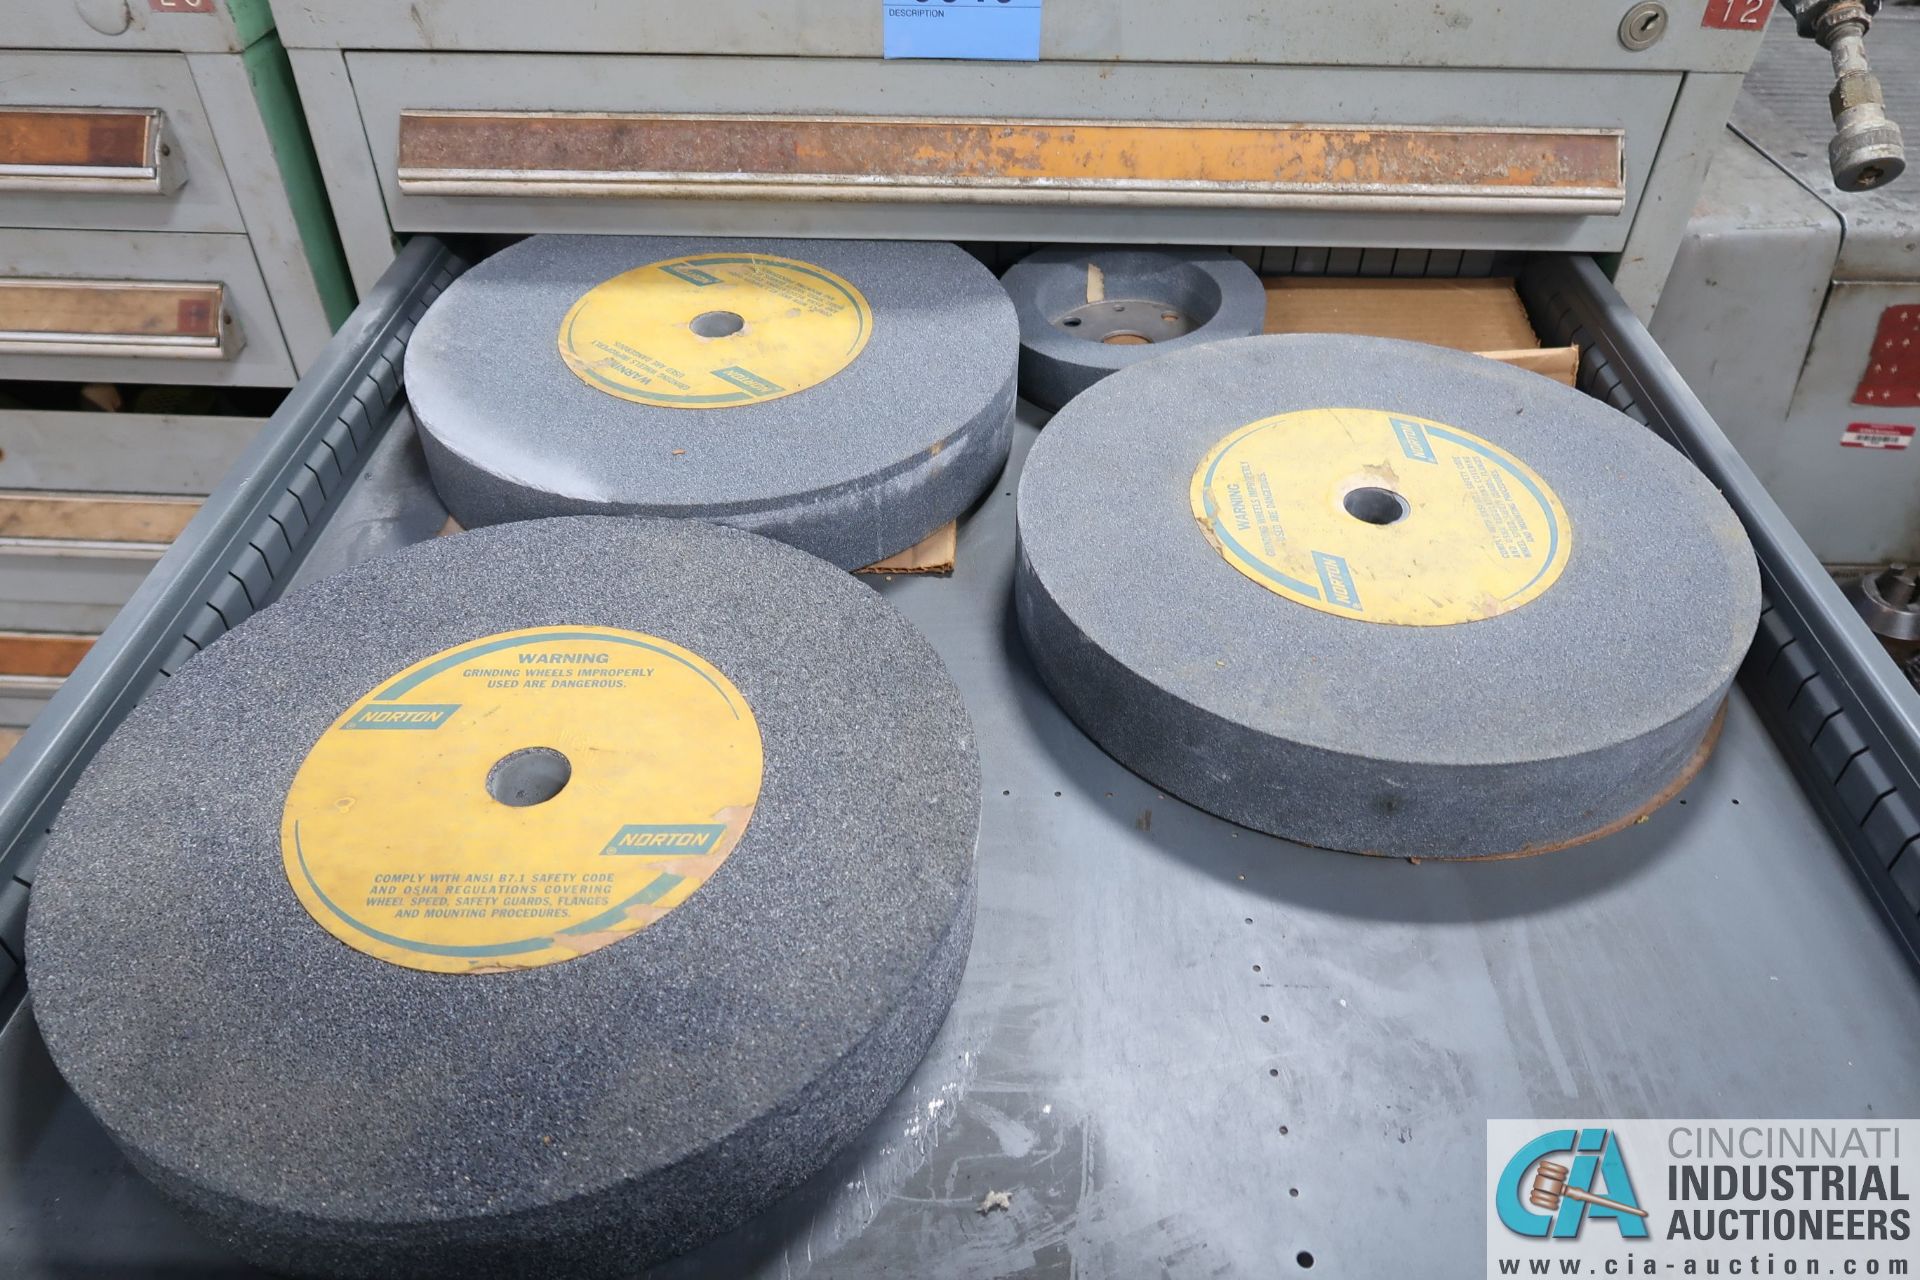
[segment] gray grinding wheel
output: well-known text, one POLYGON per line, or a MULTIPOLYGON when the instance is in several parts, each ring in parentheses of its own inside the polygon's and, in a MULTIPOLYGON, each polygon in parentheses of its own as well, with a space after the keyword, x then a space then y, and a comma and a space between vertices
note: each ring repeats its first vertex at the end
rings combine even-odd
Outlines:
POLYGON ((900 616, 858 581, 790 547, 699 522, 572 518, 518 524, 442 539, 351 570, 255 615, 155 690, 106 743, 62 812, 34 893, 26 949, 37 1020, 59 1070, 131 1158, 202 1226, 252 1260, 282 1271, 336 1276, 630 1274, 736 1224, 809 1175, 878 1115, 925 1053, 957 988, 971 936, 979 776, 966 713, 936 654, 900 616), (611 913, 590 902, 600 875, 623 878, 611 913), (542 747, 569 757, 570 777, 540 767, 542 747), (441 801, 407 809, 409 789, 441 801))
POLYGON ((1020 318, 1020 394, 1043 407, 1056 410, 1108 375, 1147 360, 1207 343, 1262 333, 1267 299, 1259 277, 1243 261, 1224 251, 1198 248, 1052 247, 1034 252, 1006 272, 1002 280, 1020 318))
POLYGON ((489 258, 454 283, 423 318, 409 345, 405 378, 435 484, 451 513, 466 527, 573 513, 708 519, 764 534, 854 569, 903 551, 966 511, 1000 474, 1009 448, 1019 338, 1011 306, 991 271, 950 244, 537 235, 489 258))
POLYGON ((1016 599, 1021 628, 1039 673, 1068 713, 1115 758, 1172 794, 1233 821, 1311 845, 1373 854, 1475 857, 1541 852, 1605 834, 1665 801, 1704 759, 1727 690, 1754 634, 1760 601, 1756 563, 1741 524, 1715 489, 1671 447, 1606 405, 1539 376, 1450 350, 1381 339, 1318 335, 1240 339, 1170 356, 1111 377, 1057 415, 1032 451, 1019 488, 1016 599))

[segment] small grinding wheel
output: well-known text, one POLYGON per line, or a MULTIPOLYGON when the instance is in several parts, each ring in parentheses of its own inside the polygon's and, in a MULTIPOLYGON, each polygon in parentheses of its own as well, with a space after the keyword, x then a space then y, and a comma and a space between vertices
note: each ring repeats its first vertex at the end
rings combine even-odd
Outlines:
POLYGON ((453 284, 422 320, 409 345, 405 380, 436 487, 452 514, 467 528, 559 514, 632 514, 704 519, 760 532, 852 569, 902 552, 965 512, 999 475, 1009 448, 1019 340, 1012 307, 990 270, 949 244, 537 235, 486 260, 453 284))
POLYGON ((1064 708, 1107 752, 1157 785, 1226 819, 1310 845, 1382 855, 1476 857, 1541 852, 1605 834, 1665 801, 1704 759, 1719 710, 1758 622, 1759 576, 1743 527, 1717 491, 1672 448, 1606 405, 1544 378, 1468 354, 1384 339, 1318 335, 1235 340, 1156 360, 1108 379, 1056 416, 1031 453, 1018 492, 1017 614, 1034 663, 1064 708))
POLYGON ((931 647, 869 588, 823 562, 754 535, 694 522, 582 518, 521 523, 438 540, 356 568, 259 613, 158 687, 111 737, 66 804, 35 887, 26 947, 35 1013, 57 1066, 134 1162, 208 1230, 252 1260, 282 1271, 338 1276, 630 1274, 736 1224, 808 1176, 880 1113, 925 1053, 957 989, 971 935, 979 776, 965 708, 931 647))
POLYGON ((1263 284, 1253 270, 1232 254, 1210 249, 1055 247, 1036 251, 1008 270, 1002 281, 1020 318, 1020 394, 1047 409, 1057 409, 1110 374, 1143 361, 1218 340, 1260 334, 1264 328, 1266 300, 1263 284))

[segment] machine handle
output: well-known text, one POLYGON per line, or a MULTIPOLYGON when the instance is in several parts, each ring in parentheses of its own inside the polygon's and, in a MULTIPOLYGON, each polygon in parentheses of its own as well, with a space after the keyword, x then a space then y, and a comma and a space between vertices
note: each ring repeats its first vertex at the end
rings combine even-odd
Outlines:
POLYGON ((1836 81, 1829 103, 1837 131, 1829 146, 1830 167, 1836 187, 1845 192, 1866 192, 1890 184, 1902 174, 1906 164, 1901 129, 1886 114, 1883 90, 1868 61, 1864 39, 1882 0, 1780 0, 1782 7, 1794 16, 1800 36, 1814 40, 1830 53, 1836 81))

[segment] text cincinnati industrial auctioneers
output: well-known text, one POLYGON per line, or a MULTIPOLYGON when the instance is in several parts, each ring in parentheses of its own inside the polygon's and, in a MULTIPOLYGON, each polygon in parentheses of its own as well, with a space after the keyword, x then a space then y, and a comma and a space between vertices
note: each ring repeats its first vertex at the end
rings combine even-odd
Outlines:
POLYGON ((1915 1262, 1912 1199, 1920 1180, 1920 1122, 1897 1118, 1784 1120, 1724 1117, 1650 1120, 1489 1120, 1488 1275, 1699 1276, 1911 1276, 1915 1262))
POLYGON ((1902 1179, 1902 1130, 1893 1125, 1776 1125, 1674 1127, 1667 1136, 1666 1198, 1672 1203, 1664 1226, 1665 1238, 1673 1240, 1775 1241, 1907 1241, 1911 1235, 1911 1189, 1902 1179))

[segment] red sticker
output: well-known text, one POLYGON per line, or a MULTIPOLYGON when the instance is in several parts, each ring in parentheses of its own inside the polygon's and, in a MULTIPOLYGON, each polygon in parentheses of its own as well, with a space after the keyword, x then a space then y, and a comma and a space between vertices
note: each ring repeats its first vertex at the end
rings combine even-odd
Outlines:
POLYGON ((216 332, 211 305, 206 298, 182 298, 176 306, 176 330, 179 334, 202 336, 210 335, 216 332))
POLYGON ((1708 0, 1702 23, 1703 27, 1759 32, 1764 30, 1773 6, 1773 0, 1708 0))
POLYGON ((1920 303, 1889 307, 1882 314, 1869 359, 1854 398, 1855 404, 1909 407, 1920 406, 1920 303))
POLYGON ((149 0, 150 9, 155 12, 175 13, 212 14, 216 12, 217 0, 149 0))
POLYGON ((1890 450, 1903 450, 1911 447, 1916 431, 1915 426, 1896 424, 1852 423, 1842 435, 1842 447, 1890 450))

